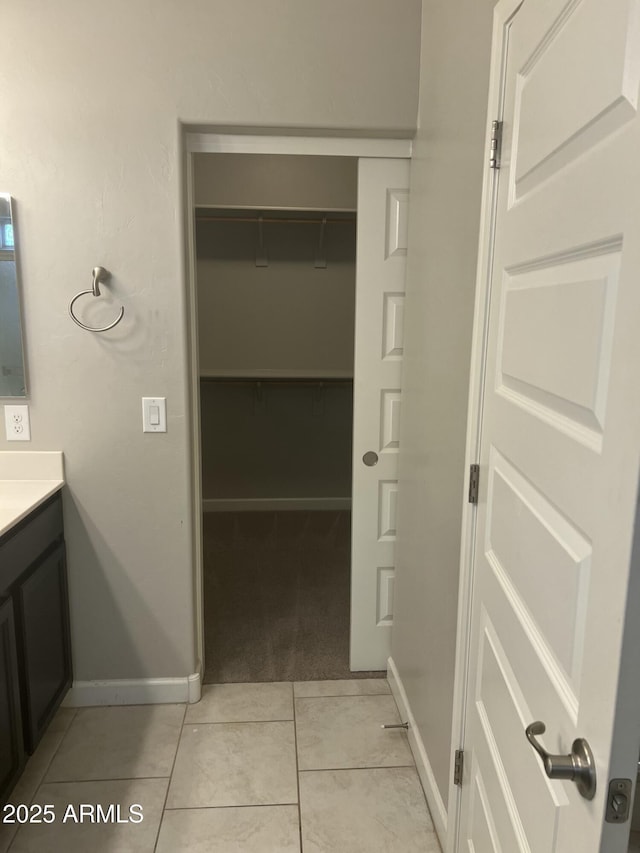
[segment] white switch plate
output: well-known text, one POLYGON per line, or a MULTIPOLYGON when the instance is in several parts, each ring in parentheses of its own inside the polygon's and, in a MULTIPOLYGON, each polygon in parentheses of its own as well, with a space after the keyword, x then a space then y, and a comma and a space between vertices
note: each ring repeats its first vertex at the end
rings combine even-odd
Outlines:
POLYGON ((31 441, 30 431, 29 410, 28 405, 4 405, 6 437, 8 441, 31 441))
POLYGON ((166 419, 166 397, 142 397, 143 426, 143 432, 167 432, 166 419))

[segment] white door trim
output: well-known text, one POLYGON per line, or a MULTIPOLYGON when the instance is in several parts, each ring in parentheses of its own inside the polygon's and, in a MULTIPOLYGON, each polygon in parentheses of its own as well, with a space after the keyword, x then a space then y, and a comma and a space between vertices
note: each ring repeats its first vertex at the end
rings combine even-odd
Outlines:
POLYGON ((291 136, 241 135, 187 132, 185 137, 187 153, 221 153, 266 154, 357 157, 411 158, 412 141, 408 139, 381 139, 311 136, 291 136))
MULTIPOLYGON (((489 168, 491 127, 492 121, 502 116, 504 71, 506 58, 504 51, 497 51, 494 47, 502 41, 511 21, 525 0, 499 0, 494 12, 488 103, 485 137, 486 143, 482 195, 471 357, 465 459, 465 470, 478 461, 480 448, 482 407, 484 392, 487 333, 496 203, 497 188, 496 171, 489 168)), ((476 533, 476 506, 468 502, 466 490, 468 479, 467 474, 463 499, 455 671, 451 742, 453 751, 464 746, 464 730, 466 713, 472 590, 473 586, 473 562, 476 533)), ((461 797, 461 788, 455 785, 451 771, 449 785, 446 853, 455 853, 458 849, 461 797)), ((453 753, 450 764, 453 769, 453 753)))
POLYGON ((183 130, 184 198, 185 235, 187 352, 188 371, 186 381, 189 397, 188 417, 191 446, 189 458, 191 467, 193 522, 192 526, 194 573, 194 596, 197 667, 199 672, 204 673, 204 619, 202 529, 202 491, 200 465, 201 455, 199 425, 200 417, 198 336, 195 225, 192 213, 195 201, 193 170, 193 154, 200 153, 286 154, 293 155, 403 158, 410 159, 412 151, 412 139, 396 139, 313 136, 310 129, 307 136, 277 136, 263 135, 257 127, 244 134, 227 134, 213 131, 209 133, 193 133, 186 126, 183 130))

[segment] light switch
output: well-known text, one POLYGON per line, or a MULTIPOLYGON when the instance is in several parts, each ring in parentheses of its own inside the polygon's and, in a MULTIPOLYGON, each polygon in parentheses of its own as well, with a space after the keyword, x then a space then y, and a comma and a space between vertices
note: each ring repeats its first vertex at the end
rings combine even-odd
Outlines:
POLYGON ((166 419, 166 397, 156 398, 142 397, 143 426, 143 432, 167 432, 166 419))

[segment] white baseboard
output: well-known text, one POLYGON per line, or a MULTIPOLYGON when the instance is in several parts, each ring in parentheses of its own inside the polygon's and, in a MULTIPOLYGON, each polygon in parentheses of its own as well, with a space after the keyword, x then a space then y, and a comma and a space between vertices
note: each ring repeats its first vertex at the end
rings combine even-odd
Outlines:
POLYGON ((75 681, 62 703, 64 707, 80 707, 114 705, 161 704, 170 703, 194 703, 200 700, 201 692, 201 674, 197 672, 186 677, 176 678, 163 678, 91 681, 75 681))
POLYGON ((414 718, 401 679, 391 656, 388 660, 388 680, 402 719, 409 722, 408 736, 409 742, 426 798, 436 832, 443 850, 446 850, 447 830, 447 811, 436 782, 428 756, 414 718))
POLYGON ((280 498, 230 499, 202 499, 202 512, 256 511, 275 511, 304 510, 308 511, 323 510, 351 510, 351 497, 327 497, 325 498, 280 498))

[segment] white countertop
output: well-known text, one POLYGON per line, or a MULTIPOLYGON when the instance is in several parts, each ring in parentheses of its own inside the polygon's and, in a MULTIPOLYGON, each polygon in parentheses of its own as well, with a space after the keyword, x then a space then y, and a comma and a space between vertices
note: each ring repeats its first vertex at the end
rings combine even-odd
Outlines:
POLYGON ((62 452, 8 451, 0 453, 0 535, 2 535, 64 485, 64 465, 62 452))

